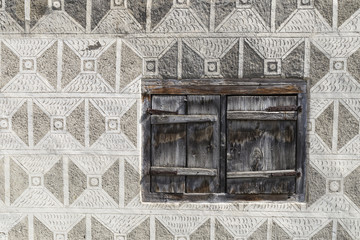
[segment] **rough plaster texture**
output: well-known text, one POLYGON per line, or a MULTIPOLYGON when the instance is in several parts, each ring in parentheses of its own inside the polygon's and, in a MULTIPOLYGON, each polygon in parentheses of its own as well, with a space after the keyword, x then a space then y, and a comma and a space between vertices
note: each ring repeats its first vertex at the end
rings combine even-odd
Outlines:
POLYGON ((360 137, 359 133, 360 107, 360 2, 355 0, 100 0, 1 0, 0 6, 0 240, 40 239, 98 240, 161 239, 187 240, 200 239, 266 239, 270 240, 301 239, 360 239, 360 137), (309 91, 307 182, 307 199, 306 203, 243 202, 210 204, 206 203, 176 203, 172 204, 142 203, 140 196, 140 139, 141 79, 154 77, 167 79, 269 77, 303 77, 308 81, 309 91), (219 61, 216 71, 209 74, 207 61, 219 61), (272 71, 265 63, 270 60, 278 63, 277 71, 272 71))

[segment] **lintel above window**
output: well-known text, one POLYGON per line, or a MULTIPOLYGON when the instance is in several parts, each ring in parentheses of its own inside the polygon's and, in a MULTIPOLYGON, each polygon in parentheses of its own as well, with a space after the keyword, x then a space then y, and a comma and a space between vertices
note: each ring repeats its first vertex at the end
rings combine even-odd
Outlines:
POLYGON ((306 82, 300 79, 262 79, 220 80, 216 79, 186 80, 165 80, 145 79, 142 83, 142 200, 148 202, 187 201, 220 202, 242 200, 281 200, 304 201, 305 190, 306 126, 307 99, 306 82))

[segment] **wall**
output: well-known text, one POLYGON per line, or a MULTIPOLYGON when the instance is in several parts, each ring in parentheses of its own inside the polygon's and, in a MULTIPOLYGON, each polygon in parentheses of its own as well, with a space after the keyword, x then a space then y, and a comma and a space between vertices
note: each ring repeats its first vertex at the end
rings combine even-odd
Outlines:
POLYGON ((202 0, 159 0, 116 0, 112 2, 104 0, 2 0, 0 14, 0 90, 0 239, 117 239, 321 239, 360 239, 360 137, 359 133, 360 103, 360 0, 253 0, 251 5, 244 0, 202 0), (140 84, 142 77, 183 78, 222 77, 235 78, 280 75, 284 77, 305 77, 310 87, 308 139, 309 143, 307 203, 247 202, 216 204, 198 203, 142 204, 139 196, 140 162, 140 137, 139 113, 141 105, 140 84))

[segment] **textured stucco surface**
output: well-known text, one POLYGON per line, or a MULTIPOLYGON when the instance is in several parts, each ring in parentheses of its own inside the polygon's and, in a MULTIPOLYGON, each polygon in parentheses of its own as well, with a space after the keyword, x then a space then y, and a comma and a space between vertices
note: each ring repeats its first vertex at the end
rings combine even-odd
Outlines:
POLYGON ((92 240, 166 239, 183 240, 204 239, 223 240, 264 239, 273 240, 298 239, 360 239, 360 137, 359 133, 360 105, 360 0, 94 0, 0 0, 0 240, 45 239, 92 240), (309 91, 307 182, 307 201, 303 203, 266 202, 206 203, 176 203, 172 204, 142 203, 140 196, 140 146, 141 79, 154 77, 167 79, 269 77, 303 77, 308 81, 309 91), (218 63, 214 71, 207 65, 208 61, 218 63), (277 63, 276 70, 269 68, 268 62, 277 63))

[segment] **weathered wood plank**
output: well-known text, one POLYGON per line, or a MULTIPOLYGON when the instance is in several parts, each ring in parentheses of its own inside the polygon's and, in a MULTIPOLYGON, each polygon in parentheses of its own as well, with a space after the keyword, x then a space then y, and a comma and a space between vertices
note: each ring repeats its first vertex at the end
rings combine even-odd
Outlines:
POLYGON ((287 193, 287 194, 291 195, 295 193, 295 187, 296 177, 292 176, 287 177, 283 177, 265 178, 250 178, 228 179, 227 182, 227 192, 230 194, 283 194, 287 193))
MULTIPOLYGON (((193 123, 187 123, 187 167, 192 168, 202 168, 217 169, 219 164, 219 152, 220 148, 219 144, 220 136, 219 132, 220 124, 217 120, 217 122, 193 123)), ((188 110, 188 114, 207 115, 211 114, 219 118, 220 110, 220 96, 210 96, 192 95, 187 97, 188 110)), ((200 176, 194 177, 188 176, 186 180, 186 193, 211 193, 218 191, 219 177, 217 176, 212 177, 200 176)))
POLYGON ((227 114, 227 119, 232 120, 297 120, 297 111, 277 112, 254 111, 228 111, 227 114))
MULTIPOLYGON (((165 167, 186 167, 186 124, 166 124, 164 125, 152 125, 152 150, 151 152, 152 166, 165 167)), ((185 176, 152 176, 151 181, 151 191, 154 192, 180 193, 185 192, 185 176)), ((152 109, 164 111, 175 111, 181 114, 186 114, 186 96, 152 96, 152 109)))
POLYGON ((295 176, 299 174, 294 170, 275 170, 273 171, 256 171, 236 172, 228 172, 227 174, 227 178, 269 178, 273 177, 290 176, 295 176))
POLYGON ((183 123, 187 123, 206 122, 214 122, 218 121, 218 116, 216 115, 152 115, 151 118, 151 124, 168 124, 183 123))
POLYGON ((217 169, 197 168, 188 168, 170 167, 151 167, 151 174, 154 175, 166 175, 185 176, 216 176, 217 174, 217 169))
POLYGON ((286 106, 297 105, 297 98, 296 94, 291 96, 229 96, 228 99, 228 111, 267 111, 268 108, 275 107, 286 106))

